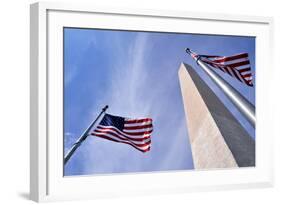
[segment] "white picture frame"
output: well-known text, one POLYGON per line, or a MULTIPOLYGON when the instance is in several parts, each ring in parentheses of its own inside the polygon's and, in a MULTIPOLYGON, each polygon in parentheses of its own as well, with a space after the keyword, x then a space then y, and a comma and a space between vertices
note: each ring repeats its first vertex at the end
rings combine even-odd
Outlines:
POLYGON ((30 27, 30 75, 31 79, 30 88, 31 95, 30 100, 31 113, 30 156, 30 198, 36 202, 46 201, 65 200, 150 194, 171 193, 176 193, 192 191, 217 190, 239 188, 268 187, 273 185, 273 162, 272 158, 273 134, 270 123, 272 118, 265 108, 271 109, 271 102, 267 100, 268 91, 272 85, 268 83, 272 77, 272 67, 270 59, 273 42, 272 37, 273 19, 268 17, 241 16, 221 14, 186 12, 104 8, 97 8, 93 5, 62 3, 44 3, 31 4, 30 27), (63 177, 63 164, 62 151, 63 147, 62 120, 62 41, 63 37, 61 29, 66 26, 73 27, 123 29, 131 30, 183 32, 197 33, 256 36, 256 104, 257 108, 256 113, 257 118, 256 133, 256 167, 230 170, 195 171, 185 171, 150 173, 125 174, 75 177, 63 177), (263 86, 266 82, 268 86, 263 86))

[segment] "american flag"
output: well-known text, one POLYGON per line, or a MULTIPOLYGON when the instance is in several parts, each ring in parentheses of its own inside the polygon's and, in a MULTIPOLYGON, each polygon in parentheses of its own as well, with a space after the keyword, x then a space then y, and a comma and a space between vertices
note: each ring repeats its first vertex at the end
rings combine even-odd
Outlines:
POLYGON ((234 77, 243 83, 251 87, 253 86, 253 79, 251 71, 250 62, 248 57, 248 53, 242 53, 230 56, 219 56, 203 55, 199 55, 191 51, 191 56, 196 60, 199 58, 201 61, 228 74, 233 77, 234 77))
POLYGON ((98 125, 91 134, 92 135, 105 139, 120 143, 124 143, 130 145, 138 150, 142 152, 146 152, 150 150, 151 140, 151 134, 153 130, 152 120, 151 118, 131 119, 118 116, 111 115, 106 113, 103 118, 98 125))

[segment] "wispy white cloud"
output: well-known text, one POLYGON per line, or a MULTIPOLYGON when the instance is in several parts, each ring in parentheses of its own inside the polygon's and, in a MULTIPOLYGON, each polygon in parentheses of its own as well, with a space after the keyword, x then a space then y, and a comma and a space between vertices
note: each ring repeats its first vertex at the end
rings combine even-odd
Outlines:
POLYGON ((79 71, 77 66, 75 65, 69 65, 67 69, 68 69, 68 70, 65 75, 64 78, 64 82, 65 86, 68 86, 73 80, 78 73, 78 71, 79 71))
POLYGON ((65 150, 64 148, 65 154, 66 154, 69 149, 77 139, 78 135, 77 137, 74 133, 70 132, 69 133, 68 131, 64 133, 64 146, 65 150))
MULTIPOLYGON (((125 53, 125 57, 121 58, 118 56, 115 61, 112 71, 111 75, 110 82, 106 82, 111 86, 104 94, 103 99, 100 99, 101 102, 113 102, 109 105, 110 107, 110 111, 116 113, 122 113, 127 116, 136 115, 136 111, 140 111, 139 114, 143 116, 144 110, 147 110, 147 104, 145 103, 145 99, 140 100, 140 96, 143 96, 143 90, 141 89, 146 87, 145 83, 147 75, 144 68, 146 62, 149 55, 148 51, 150 50, 147 48, 153 46, 148 43, 148 35, 143 34, 141 35, 137 35, 136 37, 130 45, 128 49, 124 50, 123 46, 120 42, 120 39, 115 38, 110 40, 111 47, 114 47, 114 53, 119 52, 125 53)), ((96 107, 93 107, 93 112, 96 113, 96 107)))

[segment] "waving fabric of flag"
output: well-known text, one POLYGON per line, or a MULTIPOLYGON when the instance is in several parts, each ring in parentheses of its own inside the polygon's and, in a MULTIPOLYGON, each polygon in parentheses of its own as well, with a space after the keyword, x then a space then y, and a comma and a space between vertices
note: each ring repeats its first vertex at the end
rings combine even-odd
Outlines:
POLYGON ((106 113, 103 118, 98 125, 91 134, 92 135, 109 140, 120 143, 124 143, 130 145, 138 150, 142 152, 146 152, 150 150, 151 140, 151 134, 153 130, 152 120, 151 118, 133 119, 126 118, 112 115, 106 113))
POLYGON ((228 74, 249 86, 253 86, 251 69, 250 64, 249 58, 247 53, 243 53, 230 56, 220 56, 202 55, 198 55, 193 53, 192 57, 196 59, 198 58, 205 63, 224 72, 228 74))

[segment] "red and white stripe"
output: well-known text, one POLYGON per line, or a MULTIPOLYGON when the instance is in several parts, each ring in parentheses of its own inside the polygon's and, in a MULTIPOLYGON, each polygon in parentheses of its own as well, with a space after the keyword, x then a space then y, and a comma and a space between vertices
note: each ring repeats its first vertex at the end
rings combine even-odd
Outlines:
POLYGON ((253 86, 253 82, 249 59, 247 53, 242 53, 237 55, 229 56, 218 56, 198 55, 199 58, 200 56, 200 60, 207 64, 224 72, 228 74, 251 87, 253 86))
POLYGON ((92 133, 92 135, 109 140, 116 142, 123 143, 130 145, 138 150, 142 152, 146 152, 150 150, 151 142, 151 134, 153 130, 152 121, 153 120, 149 118, 141 119, 126 119, 125 117, 124 129, 120 130, 113 126, 109 126, 99 125, 97 127, 92 133))

